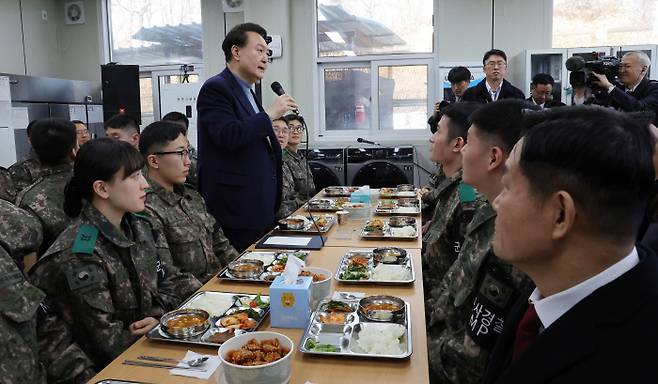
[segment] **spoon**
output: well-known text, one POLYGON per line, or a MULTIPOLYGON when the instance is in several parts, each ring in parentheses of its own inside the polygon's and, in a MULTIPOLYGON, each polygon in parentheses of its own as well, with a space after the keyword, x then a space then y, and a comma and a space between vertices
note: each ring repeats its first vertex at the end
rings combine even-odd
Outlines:
POLYGON ((203 365, 209 358, 208 356, 205 356, 186 361, 176 359, 159 357, 153 356, 139 356, 138 359, 143 360, 163 362, 184 363, 191 367, 198 367, 203 365))

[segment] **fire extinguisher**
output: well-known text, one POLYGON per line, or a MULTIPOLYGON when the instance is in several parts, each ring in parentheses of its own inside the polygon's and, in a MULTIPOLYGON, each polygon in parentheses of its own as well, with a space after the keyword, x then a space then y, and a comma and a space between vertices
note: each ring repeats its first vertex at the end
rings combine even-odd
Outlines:
POLYGON ((365 106, 364 105, 360 100, 357 100, 355 104, 355 122, 358 123, 364 123, 366 120, 365 106))

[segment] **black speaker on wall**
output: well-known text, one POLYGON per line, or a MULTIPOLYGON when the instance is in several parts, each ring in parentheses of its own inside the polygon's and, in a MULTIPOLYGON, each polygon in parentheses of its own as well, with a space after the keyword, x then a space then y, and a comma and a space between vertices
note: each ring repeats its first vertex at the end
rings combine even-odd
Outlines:
POLYGON ((107 65, 101 65, 101 71, 103 102, 103 112, 105 121, 117 114, 126 114, 136 119, 141 125, 141 110, 139 80, 139 65, 121 65, 109 64, 107 65))

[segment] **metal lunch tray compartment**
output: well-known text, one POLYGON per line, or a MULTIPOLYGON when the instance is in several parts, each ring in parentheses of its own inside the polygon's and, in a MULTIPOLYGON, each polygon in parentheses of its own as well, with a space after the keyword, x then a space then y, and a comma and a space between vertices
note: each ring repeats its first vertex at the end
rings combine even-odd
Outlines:
POLYGON ((418 195, 418 189, 410 190, 399 190, 396 188, 381 188, 379 194, 381 199, 386 199, 409 198, 416 198, 418 195))
POLYGON ((320 226, 317 230, 309 217, 306 217, 308 222, 304 228, 298 229, 284 229, 279 226, 275 227, 274 230, 275 232, 286 233, 325 233, 329 231, 336 221, 336 216, 329 214, 313 214, 313 217, 316 221, 323 217, 327 218, 327 222, 326 226, 320 226))
POLYGON ((232 275, 228 267, 224 268, 217 276, 218 280, 243 282, 257 282, 270 284, 276 276, 277 276, 282 272, 276 272, 272 271, 273 267, 285 259, 293 254, 304 254, 304 260, 307 261, 310 254, 310 251, 298 250, 266 251, 258 251, 246 250, 234 261, 249 259, 255 255, 259 255, 258 260, 266 259, 270 255, 273 259, 272 263, 264 264, 264 271, 259 276, 251 277, 238 277, 232 275))
POLYGON ((358 188, 359 187, 337 186, 329 186, 324 188, 323 192, 325 196, 336 197, 350 197, 351 193, 357 190, 358 188))
POLYGON ((383 232, 377 232, 373 233, 370 231, 366 231, 365 228, 371 220, 369 220, 365 223, 360 234, 361 238, 366 239, 378 239, 401 240, 409 240, 418 238, 418 228, 414 218, 414 224, 410 225, 415 229, 415 236, 396 236, 392 235, 391 229, 391 225, 389 224, 389 220, 394 219, 402 218, 405 216, 395 216, 384 222, 383 232))
POLYGON ((365 284, 409 284, 414 282, 416 278, 415 271, 411 258, 407 253, 406 257, 399 259, 392 263, 384 263, 376 261, 373 253, 373 249, 352 249, 344 254, 338 265, 334 278, 338 282, 344 283, 365 284), (404 280, 376 280, 372 279, 373 271, 380 263, 393 268, 399 267, 409 270, 409 278, 404 280), (351 258, 357 256, 362 256, 370 258, 367 268, 368 279, 344 279, 343 275, 350 263, 351 258))
POLYGON ((355 311, 346 314, 346 324, 329 324, 320 322, 320 316, 327 312, 322 307, 331 300, 323 299, 311 316, 311 320, 303 335, 297 350, 302 353, 316 355, 364 357, 378 359, 405 359, 413 353, 410 308, 409 304, 405 301, 404 313, 396 319, 389 322, 370 321, 358 313, 358 300, 338 300, 349 304, 355 311), (385 354, 372 354, 355 351, 356 342, 362 329, 380 326, 383 324, 398 324, 404 327, 405 331, 400 340, 401 354, 397 355, 385 354), (309 340, 318 344, 327 344, 337 347, 337 352, 311 350, 309 345, 309 340))
POLYGON ((342 210, 342 203, 340 206, 338 200, 334 199, 322 198, 316 198, 310 200, 304 207, 313 212, 334 212, 342 210))
POLYGON ((398 199, 387 199, 379 200, 378 204, 375 210, 375 213, 381 215, 419 215, 421 212, 420 207, 420 203, 419 199, 415 198, 400 198, 398 199), (392 207, 387 207, 384 205, 392 205, 392 207))
MULTIPOLYGON (((258 295, 233 293, 213 291, 202 291, 196 293, 182 304, 179 308, 190 308, 194 301, 198 300, 203 296, 209 295, 226 297, 232 301, 232 305, 220 316, 212 314, 209 318, 210 326, 203 334, 197 336, 186 338, 176 338, 167 334, 159 324, 146 334, 148 339, 166 342, 212 346, 218 347, 222 344, 209 341, 208 338, 214 334, 228 329, 217 325, 219 320, 226 316, 249 308, 242 303, 240 299, 248 300, 253 299, 258 295)), ((255 319, 256 325, 248 330, 239 330, 234 331, 236 335, 247 332, 252 332, 258 329, 263 321, 269 313, 270 305, 265 308, 250 308, 260 315, 259 318, 255 319)), ((261 298, 269 302, 269 295, 261 295, 261 298)))

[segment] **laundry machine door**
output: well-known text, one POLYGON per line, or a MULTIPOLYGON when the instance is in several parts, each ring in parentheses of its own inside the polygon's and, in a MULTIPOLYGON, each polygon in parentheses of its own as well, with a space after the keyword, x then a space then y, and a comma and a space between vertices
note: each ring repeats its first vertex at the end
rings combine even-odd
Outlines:
POLYGON ((342 185, 341 181, 337 175, 334 170, 324 164, 316 162, 309 161, 309 166, 311 170, 313 176, 313 180, 317 191, 321 190, 328 186, 342 185))
POLYGON ((362 185, 368 185, 373 188, 394 187, 400 184, 409 184, 410 182, 408 178, 398 166, 386 161, 376 161, 367 164, 360 168, 355 175, 351 185, 359 186, 362 185))

